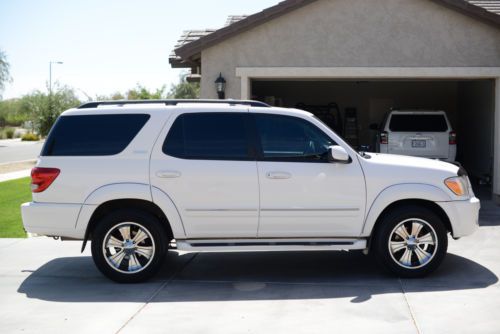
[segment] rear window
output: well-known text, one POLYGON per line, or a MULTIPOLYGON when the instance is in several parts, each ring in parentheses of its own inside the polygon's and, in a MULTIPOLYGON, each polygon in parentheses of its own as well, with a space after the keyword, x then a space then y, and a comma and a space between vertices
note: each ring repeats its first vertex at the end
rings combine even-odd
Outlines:
POLYGON ((50 133, 42 150, 41 156, 97 156, 114 155, 123 151, 134 138, 146 123, 151 115, 143 114, 131 114, 111 115, 106 115, 60 116, 50 133))
POLYGON ((393 114, 390 120, 389 129, 394 132, 444 132, 448 130, 448 125, 446 121, 445 116, 441 114, 432 115, 424 114, 393 114))
POLYGON ((163 146, 163 152, 168 155, 180 158, 189 159, 212 160, 248 160, 252 159, 249 147, 248 133, 245 118, 246 115, 242 113, 191 113, 181 115, 176 119, 169 132, 163 146))

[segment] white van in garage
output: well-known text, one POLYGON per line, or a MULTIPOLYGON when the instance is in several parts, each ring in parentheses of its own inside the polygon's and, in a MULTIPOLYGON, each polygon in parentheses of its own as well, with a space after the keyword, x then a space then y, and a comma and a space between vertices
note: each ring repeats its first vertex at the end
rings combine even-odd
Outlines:
POLYGON ((453 130, 449 121, 444 111, 410 110, 392 110, 385 118, 380 129, 379 140, 380 153, 385 153, 423 157, 443 160, 448 161, 455 161, 457 148, 456 141, 456 134, 453 130))

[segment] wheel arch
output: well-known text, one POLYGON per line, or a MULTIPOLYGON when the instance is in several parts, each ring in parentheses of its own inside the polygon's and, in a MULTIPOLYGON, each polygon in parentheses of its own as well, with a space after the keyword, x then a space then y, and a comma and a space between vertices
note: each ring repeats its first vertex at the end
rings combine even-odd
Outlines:
POLYGON ((167 217, 161 208, 153 202, 141 199, 129 198, 127 199, 116 199, 105 202, 99 205, 94 211, 88 223, 85 234, 85 241, 92 238, 92 233, 98 221, 108 214, 115 211, 123 209, 135 209, 143 211, 153 215, 161 222, 161 226, 166 234, 168 239, 170 240, 174 237, 170 223, 167 217))
POLYGON ((88 196, 80 212, 77 224, 77 229, 85 231, 83 239, 82 251, 84 250, 87 240, 92 237, 92 232, 100 218, 112 211, 127 208, 135 208, 149 213, 158 218, 161 222, 166 234, 170 238, 185 238, 185 233, 181 218, 174 204, 166 194, 156 188, 146 184, 119 183, 106 185, 97 189, 88 196))
POLYGON ((449 218, 445 211, 436 203, 428 200, 418 199, 404 199, 392 203, 385 208, 378 217, 372 230, 371 236, 373 236, 376 230, 380 223, 387 214, 393 210, 397 208, 408 206, 417 206, 424 207, 438 215, 443 222, 445 227, 448 232, 453 232, 452 226, 449 218))
POLYGON ((401 184, 393 186, 387 188, 377 196, 369 210, 362 231, 362 235, 366 237, 371 237, 376 228, 378 223, 382 220, 383 216, 397 207, 409 205, 419 205, 425 207, 434 212, 441 218, 444 223, 446 230, 453 233, 453 227, 447 213, 437 202, 451 201, 451 199, 445 192, 433 185, 419 184, 401 184))

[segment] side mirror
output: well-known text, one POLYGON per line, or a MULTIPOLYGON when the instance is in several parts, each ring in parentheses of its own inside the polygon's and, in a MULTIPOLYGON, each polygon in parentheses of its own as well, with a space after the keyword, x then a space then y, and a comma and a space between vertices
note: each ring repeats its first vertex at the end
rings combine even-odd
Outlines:
POLYGON ((369 129, 372 130, 378 131, 379 129, 379 125, 375 123, 371 123, 373 124, 370 124, 369 129))
POLYGON ((336 163, 347 164, 351 162, 352 161, 347 152, 343 147, 336 145, 334 146, 330 146, 328 150, 328 158, 329 162, 336 163))

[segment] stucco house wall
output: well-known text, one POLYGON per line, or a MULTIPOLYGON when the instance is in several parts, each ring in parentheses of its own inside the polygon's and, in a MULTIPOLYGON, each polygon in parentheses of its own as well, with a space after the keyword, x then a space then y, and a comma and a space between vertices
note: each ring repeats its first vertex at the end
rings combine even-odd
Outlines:
POLYGON ((491 25, 427 0, 323 0, 317 1, 215 45, 202 51, 202 69, 201 98, 217 98, 213 83, 221 71, 227 81, 226 98, 241 98, 241 81, 236 75, 236 67, 428 67, 500 67, 500 29, 491 25))

